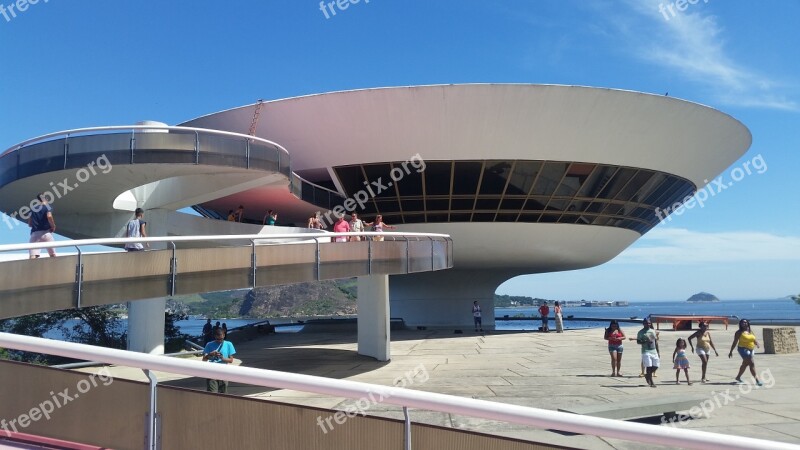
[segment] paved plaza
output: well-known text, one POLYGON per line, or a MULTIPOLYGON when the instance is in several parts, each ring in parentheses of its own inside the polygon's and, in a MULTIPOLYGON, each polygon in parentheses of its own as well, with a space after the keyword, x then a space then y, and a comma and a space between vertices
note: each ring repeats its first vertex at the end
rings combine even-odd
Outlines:
MULTIPOLYGON (((672 396, 696 396, 714 405, 707 417, 700 415, 675 426, 800 444, 800 379, 795 372, 800 365, 800 354, 766 355, 761 348, 755 356, 756 367, 766 385, 757 388, 748 372, 743 377, 744 385, 732 384, 741 360, 735 349, 731 360, 727 357, 735 330, 735 323, 726 331, 722 325, 711 326, 712 338, 720 354, 709 362, 708 383, 700 384, 700 359, 695 355, 690 355, 692 386, 687 385, 681 373, 681 385, 676 385, 671 359, 676 338, 689 336, 690 331, 660 330, 662 366, 656 379, 658 388, 649 388, 639 376, 639 345, 626 341, 621 377, 610 377, 611 369, 602 329, 569 330, 564 333, 512 332, 454 334, 452 330, 392 331, 392 362, 382 363, 356 354, 356 333, 283 333, 237 344, 237 355, 246 366, 388 385, 410 373, 425 371, 428 376, 417 376, 414 383, 406 382, 408 388, 553 410, 565 407, 641 399, 663 399, 672 396)), ((415 421, 579 448, 600 449, 623 449, 646 448, 643 444, 546 430, 443 413, 413 410, 410 417, 415 421)), ((282 390, 272 390, 233 383, 228 393, 310 406, 342 409, 353 404, 353 400, 282 390)), ((159 374, 159 380, 170 385, 204 389, 204 380, 159 374)), ((368 414, 402 419, 401 409, 392 405, 374 405, 368 414)), ((145 381, 141 371, 114 367, 113 375, 145 381)), ((623 327, 627 337, 635 336, 640 327, 623 327)), ((763 327, 752 327, 761 342, 763 327)))

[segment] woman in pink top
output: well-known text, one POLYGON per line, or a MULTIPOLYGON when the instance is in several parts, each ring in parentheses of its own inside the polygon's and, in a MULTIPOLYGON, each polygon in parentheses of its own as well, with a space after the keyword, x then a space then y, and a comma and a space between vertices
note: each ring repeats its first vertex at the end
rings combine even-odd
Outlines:
MULTIPOLYGON (((333 230, 335 233, 346 232, 350 232, 350 224, 345 220, 343 216, 339 216, 337 221, 334 225, 333 230)), ((335 238, 335 242, 347 242, 347 236, 340 236, 335 238)))
POLYGON ((622 376, 620 371, 622 354, 623 352, 623 342, 625 336, 616 320, 611 320, 609 327, 605 329, 604 339, 608 341, 608 349, 611 359, 612 372, 611 376, 622 376))

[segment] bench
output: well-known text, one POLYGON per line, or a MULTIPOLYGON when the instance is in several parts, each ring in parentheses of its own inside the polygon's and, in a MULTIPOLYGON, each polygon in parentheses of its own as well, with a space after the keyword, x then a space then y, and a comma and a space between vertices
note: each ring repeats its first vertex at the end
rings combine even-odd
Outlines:
POLYGON ((730 318, 723 316, 690 316, 668 315, 650 315, 650 320, 656 325, 656 329, 660 329, 658 324, 662 322, 668 323, 672 322, 673 330, 692 330, 692 323, 698 323, 702 321, 710 324, 714 322, 723 323, 727 331, 730 318))
POLYGON ((672 396, 667 398, 640 398, 635 400, 588 405, 559 408, 558 411, 591 416, 622 420, 637 419, 661 416, 671 417, 680 411, 687 411, 694 407, 698 407, 705 398, 697 397, 672 396))

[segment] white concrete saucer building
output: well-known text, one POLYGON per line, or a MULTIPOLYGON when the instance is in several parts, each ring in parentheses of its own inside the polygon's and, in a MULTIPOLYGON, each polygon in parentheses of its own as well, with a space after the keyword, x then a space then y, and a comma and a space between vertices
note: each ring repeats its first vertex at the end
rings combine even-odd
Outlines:
POLYGON ((454 270, 390 278, 391 316, 404 318, 408 325, 470 326, 472 300, 482 302, 485 326, 494 326, 493 296, 498 285, 517 275, 588 268, 609 261, 659 222, 655 208, 669 208, 709 182, 745 153, 752 142, 748 129, 737 120, 710 107, 668 97, 621 90, 555 85, 473 84, 404 87, 335 92, 253 104, 197 118, 181 125, 255 134, 283 145, 292 156, 292 171, 301 178, 293 186, 302 203, 281 187, 262 187, 201 205, 222 213, 240 203, 280 211, 282 222, 302 223, 315 209, 330 208, 369 186, 385 186, 358 212, 369 220, 378 213, 402 230, 449 233, 455 241, 454 270), (415 158, 424 161, 424 171, 411 170, 389 186, 395 176, 415 158), (303 180, 334 191, 331 195, 303 180))
MULTIPOLYGON (((162 224, 161 235, 180 234, 277 232, 261 225, 267 210, 276 210, 281 231, 304 228, 309 215, 341 205, 370 221, 378 214, 401 231, 451 234, 454 241, 454 269, 389 277, 391 317, 403 318, 408 325, 470 327, 472 300, 481 301, 486 329, 494 326, 493 296, 498 285, 517 275, 590 268, 613 258, 658 223, 656 208, 666 209, 708 183, 747 151, 752 137, 744 125, 718 110, 682 100, 636 92, 572 86, 508 84, 474 84, 386 88, 336 92, 256 103, 192 119, 179 126, 258 136, 261 153, 272 151, 277 157, 264 157, 272 171, 260 174, 239 168, 196 167, 200 158, 148 160, 146 182, 133 175, 137 166, 126 166, 119 176, 107 178, 93 190, 88 183, 81 193, 55 205, 62 222, 58 232, 71 237, 113 237, 136 204, 152 211, 162 224), (173 211, 190 205, 209 218, 222 218, 242 204, 246 223, 181 218, 173 211)), ((15 212, 38 187, 32 174, 14 196, 3 192, 0 209, 15 212)), ((220 139, 208 138, 220 151, 213 164, 234 166, 220 139)), ((0 190, 16 177, 0 160, 0 190)))

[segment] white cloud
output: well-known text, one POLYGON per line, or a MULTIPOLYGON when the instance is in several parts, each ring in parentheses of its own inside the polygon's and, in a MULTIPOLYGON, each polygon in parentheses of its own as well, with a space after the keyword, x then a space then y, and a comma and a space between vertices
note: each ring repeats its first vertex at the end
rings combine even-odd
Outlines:
POLYGON ((614 263, 659 264, 697 264, 718 263, 800 261, 800 237, 792 236, 780 236, 762 232, 744 231, 712 233, 705 233, 676 228, 656 228, 646 234, 633 246, 627 249, 614 259, 614 263))
POLYGON ((674 3, 666 0, 625 0, 629 7, 639 16, 647 20, 646 26, 634 26, 629 23, 625 26, 617 26, 622 32, 630 35, 628 41, 634 43, 634 52, 636 57, 678 72, 689 80, 705 85, 720 102, 730 105, 795 111, 800 109, 797 102, 776 91, 783 88, 782 83, 733 60, 726 50, 725 31, 716 18, 709 14, 704 2, 691 5, 683 12, 674 9, 674 16, 664 7, 674 3))

